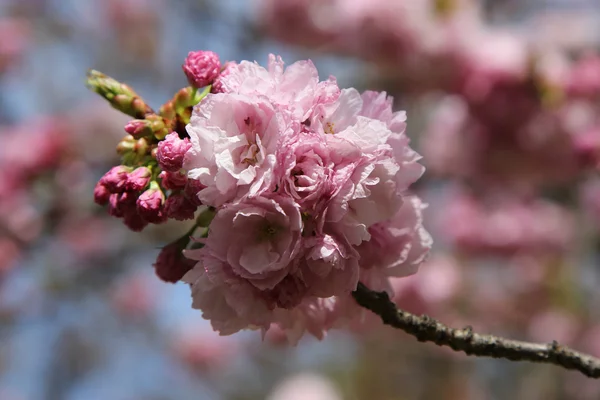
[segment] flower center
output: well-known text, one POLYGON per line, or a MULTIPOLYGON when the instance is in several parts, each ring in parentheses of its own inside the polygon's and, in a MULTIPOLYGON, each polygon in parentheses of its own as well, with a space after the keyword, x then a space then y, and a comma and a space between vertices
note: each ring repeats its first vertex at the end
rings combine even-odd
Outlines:
POLYGON ((257 155, 259 152, 259 147, 254 143, 250 143, 244 151, 243 150, 240 157, 241 159, 241 163, 249 165, 255 165, 257 162, 257 155))
POLYGON ((335 126, 336 125, 332 122, 327 122, 325 125, 324 130, 326 134, 335 134, 334 128, 335 126))
POLYGON ((264 221, 260 226, 258 230, 258 240, 261 242, 269 241, 273 239, 282 229, 277 225, 273 224, 268 221, 264 221))

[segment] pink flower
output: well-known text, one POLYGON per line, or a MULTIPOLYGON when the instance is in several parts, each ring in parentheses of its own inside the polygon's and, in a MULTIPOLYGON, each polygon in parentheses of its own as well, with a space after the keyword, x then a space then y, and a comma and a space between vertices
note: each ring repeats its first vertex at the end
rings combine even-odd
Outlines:
POLYGON ((291 199, 283 197, 271 199, 262 197, 247 198, 244 202, 224 206, 216 215, 210 226, 209 236, 202 250, 210 254, 217 259, 227 262, 233 273, 249 282, 260 290, 272 289, 286 277, 294 267, 295 256, 301 251, 301 235, 303 226, 299 208, 291 199))
POLYGON ((360 255, 361 272, 369 277, 372 285, 376 285, 375 289, 385 289, 387 284, 379 285, 389 277, 402 277, 416 273, 419 266, 426 258, 432 245, 432 238, 424 228, 422 212, 425 206, 417 196, 406 197, 402 206, 392 219, 375 224, 369 228, 371 239, 361 244, 357 249, 360 255))
POLYGON ((283 107, 290 111, 294 117, 301 121, 305 120, 314 104, 319 83, 318 73, 312 61, 299 61, 285 68, 281 57, 269 55, 268 70, 254 62, 243 61, 238 64, 231 65, 229 73, 220 79, 223 92, 239 94, 254 97, 266 96, 275 107, 283 107))
POLYGON ((362 241, 369 240, 368 227, 376 223, 390 218, 395 214, 402 204, 402 194, 404 187, 398 185, 398 180, 403 176, 398 164, 391 156, 391 150, 388 146, 387 155, 384 153, 378 156, 363 154, 359 155, 354 163, 350 163, 346 168, 339 168, 334 179, 337 190, 327 210, 326 221, 331 224, 338 226, 340 231, 352 245, 359 245, 362 241))
POLYGON ((303 335, 307 333, 321 340, 326 336, 326 332, 332 328, 338 316, 336 308, 340 298, 354 301, 350 295, 342 297, 330 297, 326 298, 310 297, 306 297, 299 305, 292 309, 288 309, 276 308, 273 312, 273 320, 285 331, 289 344, 296 345, 303 335))
POLYGON ((274 323, 285 332, 289 340, 295 344, 306 331, 321 339, 341 315, 352 319, 351 294, 360 278, 376 283, 379 290, 389 288, 389 277, 413 274, 431 247, 431 239, 422 226, 421 201, 406 195, 407 189, 423 172, 419 155, 411 149, 405 133, 405 114, 391 111, 392 100, 384 93, 367 92, 362 96, 354 89, 339 89, 333 77, 321 83, 312 62, 299 62, 284 68, 281 58, 270 56, 268 69, 249 62, 231 65, 220 79, 220 93, 207 95, 195 108, 187 129, 192 146, 186 154, 183 167, 188 172, 188 183, 183 194, 217 210, 201 249, 186 251, 186 256, 199 262, 183 279, 192 285, 193 303, 221 334, 230 334, 246 328, 260 328, 266 332, 274 323), (373 260, 362 260, 362 253, 368 256, 373 253, 373 260))
POLYGON ((409 140, 405 133, 407 116, 405 111, 393 112, 392 108, 393 102, 393 98, 388 96, 385 92, 381 92, 365 91, 361 96, 363 101, 362 108, 359 115, 376 119, 385 123, 391 133, 386 142, 392 147, 396 163, 400 165, 402 172, 402 178, 398 183, 404 190, 421 177, 424 172, 425 168, 418 162, 422 157, 409 146, 409 140))
POLYGON ((326 298, 336 295, 347 295, 352 291, 356 289, 359 277, 359 266, 358 253, 350 245, 339 243, 331 234, 318 237, 310 237, 305 240, 306 254, 304 259, 301 263, 301 273, 304 281, 308 289, 307 292, 314 296, 326 298))
POLYGON ((221 261, 208 254, 204 249, 187 251, 186 256, 199 262, 181 279, 192 286, 192 307, 201 310, 203 317, 211 322, 212 327, 222 335, 229 335, 252 326, 267 329, 271 322, 273 306, 266 303, 259 290, 247 281, 235 275, 225 261, 221 261))
POLYGON ((238 63, 232 62, 226 62, 224 66, 221 69, 221 71, 219 75, 215 80, 212 85, 212 93, 221 93, 225 92, 225 91, 222 85, 222 80, 232 71, 232 67, 238 63))
POLYGON ((236 275, 226 263, 215 258, 202 249, 185 251, 186 256, 198 260, 198 264, 183 277, 183 281, 190 284, 192 289, 193 307, 202 311, 203 318, 210 320, 212 327, 222 335, 231 335, 241 330, 261 328, 265 333, 275 324, 283 330, 291 343, 295 345, 304 333, 309 333, 320 339, 324 337, 325 331, 331 327, 335 313, 335 298, 326 298, 304 297, 299 304, 287 309, 279 307, 272 295, 274 290, 262 291, 248 281, 236 275))
POLYGON ((188 138, 182 140, 176 132, 172 132, 166 136, 164 140, 160 141, 158 145, 156 157, 159 164, 162 169, 169 172, 177 172, 182 168, 185 155, 191 145, 188 138))
POLYGON ((261 100, 240 95, 226 94, 209 94, 194 110, 191 121, 187 128, 193 145, 186 155, 184 167, 188 172, 188 177, 197 180, 206 187, 197 193, 199 198, 204 204, 216 207, 242 197, 247 194, 257 195, 271 185, 269 179, 273 178, 273 170, 275 166, 277 148, 280 132, 286 130, 285 122, 277 115, 271 105, 261 100))
POLYGON ((288 170, 285 174, 282 189, 305 209, 310 209, 320 201, 326 200, 331 196, 333 189, 331 182, 334 171, 334 166, 329 156, 329 148, 325 139, 321 136, 307 133, 299 135, 297 142, 293 147, 293 153, 287 156, 291 159, 284 161, 288 170))
POLYGON ((218 77, 221 67, 219 58, 217 54, 211 51, 194 51, 189 53, 182 67, 183 70, 190 84, 198 89, 209 85, 218 77))

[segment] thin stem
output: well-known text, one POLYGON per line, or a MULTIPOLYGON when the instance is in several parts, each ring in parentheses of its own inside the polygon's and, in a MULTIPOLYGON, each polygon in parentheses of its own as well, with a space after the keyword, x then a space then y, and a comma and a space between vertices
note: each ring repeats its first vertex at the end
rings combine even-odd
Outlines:
POLYGON ((555 341, 548 344, 527 342, 508 339, 491 335, 486 335, 475 333, 470 326, 463 329, 453 329, 426 315, 417 316, 397 308, 386 293, 373 291, 360 282, 353 296, 358 304, 380 316, 384 324, 400 329, 422 342, 432 342, 440 346, 446 346, 473 356, 498 358, 516 361, 525 361, 552 364, 571 370, 576 370, 591 378, 600 378, 600 359, 576 351, 565 346, 560 345, 555 341))

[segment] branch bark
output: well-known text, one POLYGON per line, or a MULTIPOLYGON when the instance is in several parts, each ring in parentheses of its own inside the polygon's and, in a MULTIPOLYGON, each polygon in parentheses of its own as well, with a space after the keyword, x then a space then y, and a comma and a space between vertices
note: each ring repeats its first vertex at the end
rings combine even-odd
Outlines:
POLYGON ((359 305, 370 310, 382 318, 383 323, 402 330, 422 342, 432 342, 440 346, 446 346, 473 356, 498 358, 514 361, 526 361, 540 363, 553 364, 569 370, 576 370, 587 376, 595 379, 600 378, 600 359, 576 351, 565 346, 560 345, 555 341, 548 344, 527 342, 508 339, 491 335, 486 335, 475 333, 470 326, 463 329, 453 329, 426 315, 417 316, 397 308, 385 292, 374 292, 360 282, 357 288, 353 293, 353 297, 359 305))

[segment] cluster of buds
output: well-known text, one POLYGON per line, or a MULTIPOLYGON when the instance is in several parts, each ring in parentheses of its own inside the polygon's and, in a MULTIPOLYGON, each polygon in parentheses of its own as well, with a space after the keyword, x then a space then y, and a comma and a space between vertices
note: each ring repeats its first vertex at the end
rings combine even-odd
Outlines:
POLYGON ((195 194, 202 188, 198 181, 187 178, 187 173, 182 169, 185 154, 191 145, 185 127, 190 118, 193 106, 197 104, 210 92, 212 83, 218 78, 221 66, 217 55, 209 51, 189 52, 183 69, 192 86, 181 89, 156 112, 130 87, 93 69, 88 72, 87 86, 103 97, 115 108, 135 118, 125 125, 126 136, 117 144, 117 151, 121 156, 121 165, 114 167, 103 176, 96 185, 94 194, 96 203, 108 206, 110 215, 123 219, 125 225, 134 231, 140 231, 149 224, 160 224, 172 219, 181 221, 193 219, 201 203, 195 194))

